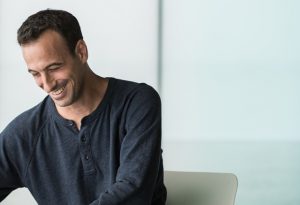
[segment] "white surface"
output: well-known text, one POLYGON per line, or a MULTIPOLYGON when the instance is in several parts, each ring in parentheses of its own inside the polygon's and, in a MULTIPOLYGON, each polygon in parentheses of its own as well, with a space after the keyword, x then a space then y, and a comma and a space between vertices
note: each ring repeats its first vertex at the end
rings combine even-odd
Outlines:
POLYGON ((18 205, 22 204, 31 205, 37 205, 36 201, 34 200, 32 196, 28 190, 29 189, 23 188, 21 188, 14 191, 9 195, 7 197, 4 201, 1 202, 1 205, 18 205))

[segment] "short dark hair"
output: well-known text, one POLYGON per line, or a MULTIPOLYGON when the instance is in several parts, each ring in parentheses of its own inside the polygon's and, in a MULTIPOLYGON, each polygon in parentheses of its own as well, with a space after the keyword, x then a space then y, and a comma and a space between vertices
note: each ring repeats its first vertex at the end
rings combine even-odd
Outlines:
POLYGON ((47 30, 53 30, 57 32, 64 38, 71 53, 71 54, 75 54, 75 48, 78 40, 83 39, 80 26, 78 21, 75 16, 68 12, 68 11, 47 9, 48 10, 43 10, 36 13, 28 17, 23 23, 17 32, 17 38, 19 45, 23 45, 33 41, 39 38, 42 33, 47 30))

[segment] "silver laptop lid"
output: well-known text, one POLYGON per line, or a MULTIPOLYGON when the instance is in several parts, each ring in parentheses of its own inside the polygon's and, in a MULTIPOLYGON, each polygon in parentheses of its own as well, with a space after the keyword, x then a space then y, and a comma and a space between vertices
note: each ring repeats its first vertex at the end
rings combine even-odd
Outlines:
POLYGON ((218 173, 196 172, 185 172, 165 171, 165 184, 167 188, 168 194, 167 205, 234 205, 235 198, 237 190, 238 182, 237 178, 234 174, 228 173, 218 173))

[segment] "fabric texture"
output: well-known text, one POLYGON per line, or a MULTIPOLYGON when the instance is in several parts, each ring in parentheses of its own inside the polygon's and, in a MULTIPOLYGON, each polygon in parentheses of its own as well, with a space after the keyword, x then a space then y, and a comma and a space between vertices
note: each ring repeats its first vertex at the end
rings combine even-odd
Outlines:
POLYGON ((166 189, 163 182, 163 167, 161 145, 161 104, 159 96, 153 88, 147 85, 117 79, 109 78, 108 88, 102 101, 95 111, 82 120, 81 128, 79 131, 72 121, 64 119, 59 115, 51 98, 47 96, 40 104, 16 117, 0 134, 0 201, 4 199, 10 192, 19 187, 27 187, 35 198, 38 204, 47 205, 59 204, 64 205, 84 205, 88 204, 99 205, 164 205, 166 198, 166 189))

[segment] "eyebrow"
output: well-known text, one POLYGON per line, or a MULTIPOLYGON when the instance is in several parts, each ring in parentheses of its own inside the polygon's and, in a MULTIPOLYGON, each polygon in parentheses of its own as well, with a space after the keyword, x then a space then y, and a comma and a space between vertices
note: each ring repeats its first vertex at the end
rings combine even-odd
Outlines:
MULTIPOLYGON (((55 63, 51 63, 44 68, 43 67, 42 71, 46 70, 50 67, 53 66, 57 66, 58 64, 58 66, 63 64, 63 62, 53 62, 55 63)), ((30 73, 34 72, 38 72, 38 71, 28 68, 28 72, 30 73)))

